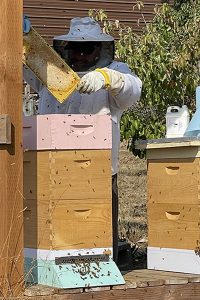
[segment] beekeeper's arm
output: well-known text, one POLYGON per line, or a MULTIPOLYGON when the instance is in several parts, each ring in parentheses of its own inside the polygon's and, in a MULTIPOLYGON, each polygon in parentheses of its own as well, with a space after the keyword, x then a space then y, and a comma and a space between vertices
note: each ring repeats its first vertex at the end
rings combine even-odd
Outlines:
POLYGON ((119 64, 118 70, 114 70, 106 68, 98 69, 87 74, 83 76, 77 88, 80 93, 86 93, 90 94, 90 93, 98 91, 100 89, 107 89, 111 97, 109 97, 110 103, 113 106, 121 110, 126 109, 136 102, 139 98, 141 94, 142 83, 140 79, 136 75, 132 74, 127 64, 119 64))

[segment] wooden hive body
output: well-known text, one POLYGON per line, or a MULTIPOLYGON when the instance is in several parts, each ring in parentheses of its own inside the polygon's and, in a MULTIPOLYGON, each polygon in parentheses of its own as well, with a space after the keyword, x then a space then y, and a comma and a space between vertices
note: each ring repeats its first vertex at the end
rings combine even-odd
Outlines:
MULTIPOLYGON (((42 115, 38 116, 25 117, 24 124, 24 237, 26 268, 28 274, 31 268, 36 272, 32 276, 37 283, 55 285, 59 287, 75 287, 79 282, 79 286, 106 284, 110 281, 111 285, 125 282, 116 268, 114 273, 119 279, 104 276, 101 280, 96 278, 91 278, 91 272, 87 273, 88 278, 77 277, 80 270, 68 269, 68 273, 64 274, 55 264, 56 259, 84 255, 108 255, 112 258, 112 209, 111 166, 112 133, 110 116, 84 115, 42 115), (59 278, 57 283, 52 283, 54 277, 59 278), (72 282, 65 280, 71 276, 72 282)), ((101 268, 109 274, 110 263, 101 268)))
POLYGON ((110 150, 70 150, 46 151, 31 151, 25 152, 24 159, 24 192, 25 200, 24 207, 26 208, 24 212, 25 228, 25 248, 56 249, 54 250, 69 249, 95 248, 112 247, 111 219, 111 193, 110 154, 110 150))
POLYGON ((180 141, 178 144, 168 143, 159 143, 147 145, 147 150, 148 176, 147 180, 148 200, 148 268, 153 269, 200 274, 200 215, 200 142, 196 140, 196 143, 185 142, 180 141))
POLYGON ((110 117, 104 116, 66 115, 45 115, 39 116, 26 117, 24 124, 24 147, 26 150, 24 154, 24 195, 25 201, 24 205, 25 209, 24 213, 25 227, 25 248, 53 250, 72 250, 92 248, 107 248, 112 247, 111 214, 111 168, 110 164, 111 156, 111 126, 110 117), (106 126, 103 130, 102 126, 106 126))

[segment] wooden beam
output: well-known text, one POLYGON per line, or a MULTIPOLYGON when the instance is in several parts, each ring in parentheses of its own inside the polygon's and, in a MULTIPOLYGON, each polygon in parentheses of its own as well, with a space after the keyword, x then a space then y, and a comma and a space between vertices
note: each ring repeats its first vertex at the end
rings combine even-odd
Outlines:
POLYGON ((140 270, 135 270, 127 272, 124 276, 126 283, 125 285, 109 286, 105 286, 80 289, 66 289, 52 288, 42 285, 38 285, 27 287, 24 294, 25 295, 19 299, 33 300, 40 299, 51 300, 93 300, 113 300, 117 299, 132 300, 142 300, 146 299, 151 300, 171 299, 180 300, 189 300, 187 299, 195 300, 200 299, 200 275, 171 272, 152 270, 142 269, 140 270))
POLYGON ((11 144, 0 145, 0 290, 0 294, 6 298, 18 295, 22 291, 23 283, 23 259, 22 255, 23 251, 23 220, 22 173, 22 162, 23 158, 22 145, 22 20, 23 4, 22 0, 1 0, 0 3, 0 68, 0 114, 8 114, 11 119, 11 144))
POLYGON ((42 287, 42 292, 36 291, 36 289, 30 293, 25 293, 29 297, 25 296, 20 298, 22 300, 114 300, 118 299, 129 300, 142 300, 146 299, 151 300, 161 300, 165 299, 178 300, 200 300, 200 283, 188 283, 186 284, 172 284, 153 286, 133 288, 129 288, 125 290, 121 289, 120 290, 100 291, 93 292, 87 293, 86 292, 66 294, 58 294, 52 290, 48 291, 49 295, 45 293, 45 289, 46 288, 42 287))

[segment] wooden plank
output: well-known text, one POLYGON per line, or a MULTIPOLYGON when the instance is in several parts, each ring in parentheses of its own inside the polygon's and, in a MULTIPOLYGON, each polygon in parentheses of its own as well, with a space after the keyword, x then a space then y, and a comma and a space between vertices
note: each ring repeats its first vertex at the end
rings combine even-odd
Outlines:
POLYGON ((58 289, 51 287, 40 285, 32 285, 34 286, 29 286, 29 287, 25 289, 24 296, 32 297, 30 298, 29 298, 30 300, 33 297, 38 296, 47 296, 55 294, 58 292, 58 289))
POLYGON ((86 288, 83 290, 87 293, 96 292, 104 291, 108 291, 112 288, 109 286, 104 286, 100 287, 92 287, 86 288))
POLYGON ((39 296, 48 296, 57 294, 57 296, 59 295, 74 294, 78 294, 83 293, 83 288, 64 289, 62 289, 51 287, 46 286, 38 284, 36 285, 30 286, 25 289, 24 296, 28 296, 30 300, 31 299, 34 297, 39 296))
POLYGON ((187 276, 189 277, 188 280, 189 283, 200 283, 200 276, 198 275, 194 275, 191 277, 192 276, 187 276))
POLYGON ((1 203, 0 218, 0 292, 6 297, 17 295, 22 291, 23 275, 23 214, 22 165, 22 74, 22 9, 22 0, 2 0, 0 3, 0 42, 1 46, 0 51, 0 114, 7 114, 11 117, 12 123, 12 131, 11 135, 12 141, 12 145, 0 145, 0 164, 1 168, 0 177, 0 201, 1 203))
POLYGON ((11 120, 9 115, 7 114, 1 114, 0 117, 0 144, 11 144, 11 120))
POLYGON ((137 285, 134 281, 133 283, 129 281, 127 281, 125 285, 121 285, 111 286, 111 290, 115 290, 115 289, 119 290, 123 290, 126 291, 128 287, 129 288, 136 288, 137 286, 137 285))
POLYGON ((156 287, 137 288, 127 289, 126 291, 122 290, 114 290, 98 292, 87 293, 73 294, 53 295, 42 297, 43 296, 38 296, 30 298, 28 297, 24 297, 24 300, 55 300, 53 299, 60 300, 115 300, 121 298, 125 300, 134 300, 132 299, 142 300, 146 299, 151 300, 171 299, 180 300, 189 300, 187 299, 196 300, 200 300, 200 284, 196 283, 189 283, 187 284, 170 285, 154 286, 156 287))
POLYGON ((106 198, 105 200, 99 199, 90 199, 85 201, 79 200, 58 200, 52 201, 52 238, 53 236, 52 245, 53 249, 81 249, 111 247, 112 245, 112 223, 111 219, 112 211, 111 199, 110 202, 106 198))
POLYGON ((162 284, 187 284, 189 281, 188 276, 189 275, 180 277, 180 273, 166 272, 162 271, 142 270, 133 270, 135 271, 131 272, 129 276, 134 275, 132 276, 136 276, 142 280, 143 278, 147 278, 148 286, 155 286, 160 284, 153 284, 156 282, 162 282, 162 284))
POLYGON ((153 275, 154 276, 161 277, 165 277, 166 279, 165 284, 183 284, 189 282, 196 282, 196 283, 200 282, 200 275, 191 274, 187 273, 183 274, 185 273, 171 272, 162 271, 158 271, 152 270, 154 271, 149 270, 153 275), (185 282, 181 281, 182 279, 186 280, 185 282))
POLYGON ((137 287, 142 287, 155 286, 162 285, 164 284, 164 280, 161 278, 152 276, 152 274, 149 275, 149 272, 144 272, 147 270, 141 270, 140 272, 136 272, 136 270, 130 272, 123 276, 126 282, 127 288, 130 288, 131 286, 130 284, 131 282, 134 287, 134 283, 135 283, 137 287))
POLYGON ((73 288, 71 289, 58 289, 58 294, 61 294, 59 295, 64 294, 78 294, 83 293, 84 289, 83 291, 83 288, 73 288))

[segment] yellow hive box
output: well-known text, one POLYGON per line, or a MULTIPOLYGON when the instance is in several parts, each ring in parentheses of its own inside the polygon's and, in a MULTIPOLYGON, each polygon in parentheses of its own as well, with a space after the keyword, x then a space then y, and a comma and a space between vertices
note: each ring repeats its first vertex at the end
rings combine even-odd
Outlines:
POLYGON ((24 153, 24 193, 25 199, 24 203, 25 241, 25 248, 54 249, 58 250, 65 249, 99 248, 112 246, 112 236, 111 221, 112 223, 111 185, 110 150, 65 150, 61 151, 29 151, 24 153))
POLYGON ((45 200, 35 199, 33 200, 25 200, 24 205, 25 209, 24 214, 24 225, 25 229, 24 236, 24 244, 25 248, 55 250, 69 250, 80 249, 103 248, 110 248, 112 244, 111 213, 111 205, 109 199, 91 199, 86 201, 76 200, 45 200))
POLYGON ((110 166, 111 150, 60 150, 58 151, 28 151, 24 153, 24 178, 25 182, 24 187, 24 198, 29 199, 53 200, 56 199, 64 200, 91 199, 104 199, 111 198, 111 168, 110 166))

